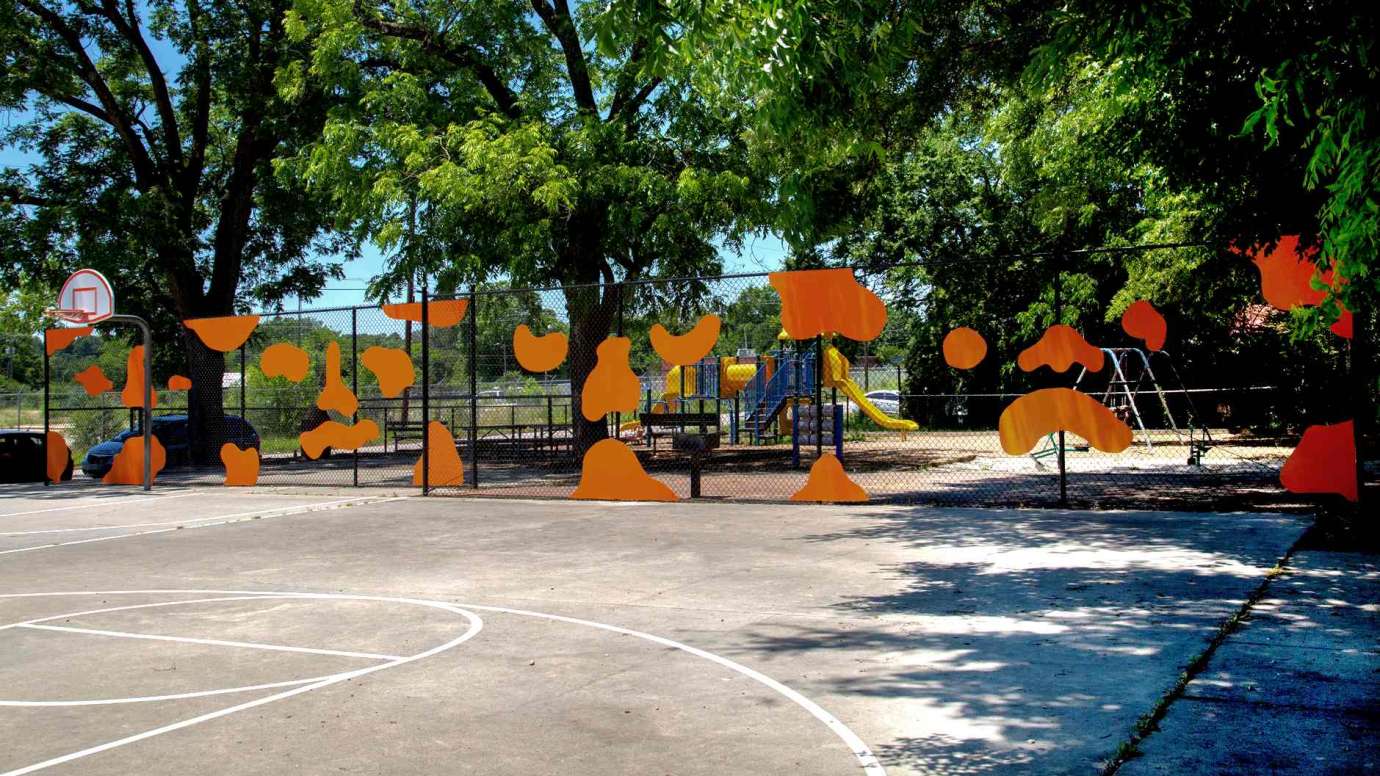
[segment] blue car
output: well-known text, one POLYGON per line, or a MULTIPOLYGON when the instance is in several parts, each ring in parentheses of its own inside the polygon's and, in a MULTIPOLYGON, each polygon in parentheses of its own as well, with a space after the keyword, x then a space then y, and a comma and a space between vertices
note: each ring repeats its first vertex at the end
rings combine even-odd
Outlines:
MULTIPOLYGON (((188 464, 190 460, 190 449, 188 433, 188 418, 185 414, 156 416, 152 418, 153 434, 166 451, 166 466, 171 467, 188 464)), ((126 430, 114 438, 95 445, 89 449, 82 463, 82 471, 90 478, 102 478, 112 467, 113 458, 119 453, 127 439, 141 436, 137 430, 126 430)), ((257 432, 249 422, 240 416, 224 415, 219 438, 233 443, 242 449, 250 447, 258 449, 261 443, 257 432)))

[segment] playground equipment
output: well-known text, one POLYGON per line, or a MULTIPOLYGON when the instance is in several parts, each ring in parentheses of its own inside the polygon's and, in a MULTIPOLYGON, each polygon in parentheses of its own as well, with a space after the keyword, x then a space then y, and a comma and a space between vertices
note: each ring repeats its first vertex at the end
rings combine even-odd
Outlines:
POLYGON ((909 432, 918 431, 918 424, 913 421, 894 417, 884 413, 866 397, 864 389, 850 378, 850 362, 834 346, 828 346, 825 350, 825 368, 822 375, 823 383, 826 387, 837 388, 877 425, 886 430, 909 432))

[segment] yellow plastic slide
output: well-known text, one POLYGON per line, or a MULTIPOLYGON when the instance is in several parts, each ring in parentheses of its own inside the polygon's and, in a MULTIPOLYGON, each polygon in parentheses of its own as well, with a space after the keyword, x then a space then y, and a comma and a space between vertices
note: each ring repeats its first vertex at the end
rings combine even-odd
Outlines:
POLYGON ((892 417, 884 413, 867 398, 861 386, 851 379, 848 360, 832 345, 825 350, 825 369, 822 376, 824 385, 842 390, 851 401, 858 405, 862 412, 881 428, 894 431, 918 431, 918 425, 914 421, 892 417))

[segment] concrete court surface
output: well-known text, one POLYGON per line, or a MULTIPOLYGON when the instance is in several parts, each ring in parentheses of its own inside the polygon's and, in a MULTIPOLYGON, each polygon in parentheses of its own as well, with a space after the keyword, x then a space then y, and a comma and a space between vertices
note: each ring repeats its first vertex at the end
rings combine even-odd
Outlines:
POLYGON ((166 774, 361 773, 609 774, 1094 773, 1306 527, 1305 518, 1273 515, 696 504, 649 505, 372 496, 368 493, 166 488, 149 495, 133 489, 16 487, 0 490, 0 773, 166 774))

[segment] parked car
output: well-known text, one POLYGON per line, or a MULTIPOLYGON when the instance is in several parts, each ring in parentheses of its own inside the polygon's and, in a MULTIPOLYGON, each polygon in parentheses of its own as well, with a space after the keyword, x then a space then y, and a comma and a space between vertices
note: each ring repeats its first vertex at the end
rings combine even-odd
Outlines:
MULTIPOLYGON (((188 419, 185 414, 156 416, 152 418, 153 433, 166 452, 166 467, 186 466, 190 461, 190 451, 188 431, 188 419)), ((115 455, 119 453, 127 439, 140 436, 140 431, 131 429, 121 433, 112 439, 99 443, 89 449, 82 463, 82 470, 89 478, 102 478, 109 472, 115 455)), ((250 423, 240 416, 224 415, 221 437, 243 449, 250 447, 258 449, 261 443, 259 435, 250 423)))
MULTIPOLYGON (((29 482, 43 482, 47 476, 47 469, 44 451, 44 434, 40 431, 13 429, 2 429, 0 433, 0 482, 10 483, 29 482)), ((67 464, 62 475, 62 480, 70 480, 73 472, 73 465, 69 452, 67 464)))
POLYGON ((893 390, 879 390, 866 393, 865 397, 877 407, 882 412, 891 416, 899 416, 900 412, 900 396, 898 392, 893 390))

